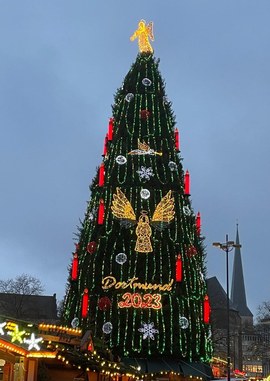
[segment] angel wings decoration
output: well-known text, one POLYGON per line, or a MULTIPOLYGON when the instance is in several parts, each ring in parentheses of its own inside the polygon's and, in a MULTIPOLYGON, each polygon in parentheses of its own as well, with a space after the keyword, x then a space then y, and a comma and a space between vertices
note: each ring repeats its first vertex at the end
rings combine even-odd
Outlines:
POLYGON ((174 217, 175 212, 174 209, 174 199, 170 191, 163 197, 157 206, 152 217, 151 221, 150 221, 146 211, 142 210, 138 221, 136 220, 136 216, 132 206, 120 188, 116 188, 116 192, 113 196, 113 199, 111 209, 115 218, 119 219, 121 224, 127 228, 137 224, 136 230, 137 240, 136 242, 135 251, 142 253, 148 253, 153 251, 151 240, 152 230, 151 225, 158 230, 162 230, 167 227, 174 217))
POLYGON ((153 28, 153 22, 149 22, 148 26, 144 20, 140 20, 138 24, 138 28, 133 34, 130 38, 131 41, 134 41, 137 37, 138 39, 138 43, 140 52, 148 52, 153 53, 153 49, 149 41, 149 37, 152 41, 154 41, 153 28))

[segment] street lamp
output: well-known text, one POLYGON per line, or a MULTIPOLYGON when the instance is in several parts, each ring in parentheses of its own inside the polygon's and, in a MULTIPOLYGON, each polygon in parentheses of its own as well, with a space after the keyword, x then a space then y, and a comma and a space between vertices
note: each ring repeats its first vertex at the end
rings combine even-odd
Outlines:
POLYGON ((213 242, 213 246, 214 246, 226 252, 226 284, 227 304, 227 381, 230 381, 230 316, 229 311, 230 307, 229 290, 229 268, 228 253, 232 251, 234 249, 232 248, 241 247, 241 245, 237 244, 236 245, 234 241, 228 241, 228 235, 226 235, 226 242, 224 243, 217 242, 213 242))

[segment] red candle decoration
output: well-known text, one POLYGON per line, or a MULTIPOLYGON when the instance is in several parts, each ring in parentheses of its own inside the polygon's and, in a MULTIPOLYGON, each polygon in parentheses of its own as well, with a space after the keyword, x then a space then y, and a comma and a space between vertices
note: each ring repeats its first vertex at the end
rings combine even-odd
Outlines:
POLYGON ((203 305, 203 316, 204 322, 205 324, 209 324, 210 320, 210 315, 211 311, 209 299, 208 295, 205 295, 203 305))
POLYGON ((185 195, 190 195, 190 178, 189 171, 187 170, 184 176, 184 191, 185 195))
POLYGON ((200 235, 201 231, 201 217, 200 212, 198 212, 196 218, 196 226, 197 234, 200 235))
POLYGON ((179 253, 176 260, 176 282, 181 282, 182 280, 182 261, 181 256, 179 253))
POLYGON ((175 147, 178 152, 180 148, 180 145, 179 132, 177 128, 176 127, 174 132, 175 138, 175 147))
POLYGON ((105 167, 103 161, 99 168, 99 185, 100 187, 104 186, 105 172, 105 167))
POLYGON ((84 291, 82 298, 82 318, 86 318, 88 314, 89 297, 88 290, 89 289, 85 288, 84 291))
POLYGON ((78 274, 78 257, 77 253, 74 253, 73 256, 72 266, 71 275, 72 280, 77 280, 78 274))
POLYGON ((106 156, 107 154, 108 140, 108 134, 106 134, 104 141, 103 155, 106 156))
POLYGON ((92 241, 88 243, 87 246, 87 251, 89 254, 93 254, 94 253, 96 249, 97 243, 93 241, 92 241))
POLYGON ((112 118, 109 119, 108 134, 108 141, 111 141, 113 137, 113 129, 114 119, 112 118))
POLYGON ((98 224, 101 225, 104 223, 104 214, 105 210, 104 201, 103 199, 100 199, 98 213, 98 224))

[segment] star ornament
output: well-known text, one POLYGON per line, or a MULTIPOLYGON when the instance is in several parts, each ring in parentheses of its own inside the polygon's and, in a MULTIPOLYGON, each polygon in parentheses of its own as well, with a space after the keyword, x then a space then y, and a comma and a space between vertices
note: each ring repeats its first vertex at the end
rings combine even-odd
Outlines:
POLYGON ((154 328, 154 323, 152 322, 148 324, 146 323, 142 323, 142 328, 139 328, 138 331, 142 333, 143 333, 143 340, 144 340, 149 337, 152 341, 153 340, 155 339, 154 334, 158 333, 158 330, 154 328))
POLYGON ((6 333, 12 337, 11 340, 12 343, 16 341, 20 342, 18 343, 23 343, 23 341, 22 337, 25 333, 25 331, 20 331, 18 327, 18 325, 15 325, 14 329, 13 331, 9 331, 6 333))
POLYGON ((4 335, 5 333, 3 329, 6 325, 6 322, 2 322, 4 323, 0 323, 0 335, 4 335))
POLYGON ((41 340, 42 342, 42 338, 36 338, 34 333, 32 333, 30 339, 24 339, 24 343, 28 344, 28 350, 32 350, 33 348, 37 350, 38 351, 40 350, 40 346, 38 344, 41 340))

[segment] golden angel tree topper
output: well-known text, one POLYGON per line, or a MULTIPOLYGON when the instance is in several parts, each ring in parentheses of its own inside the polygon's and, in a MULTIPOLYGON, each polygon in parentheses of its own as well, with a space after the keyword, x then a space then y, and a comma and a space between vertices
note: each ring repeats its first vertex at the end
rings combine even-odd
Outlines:
POLYGON ((133 34, 130 38, 131 41, 134 41, 137 37, 138 39, 139 50, 141 53, 146 52, 153 53, 153 49, 149 41, 149 37, 151 41, 154 41, 153 28, 153 22, 150 22, 147 26, 145 20, 141 20, 138 24, 138 28, 133 34))

